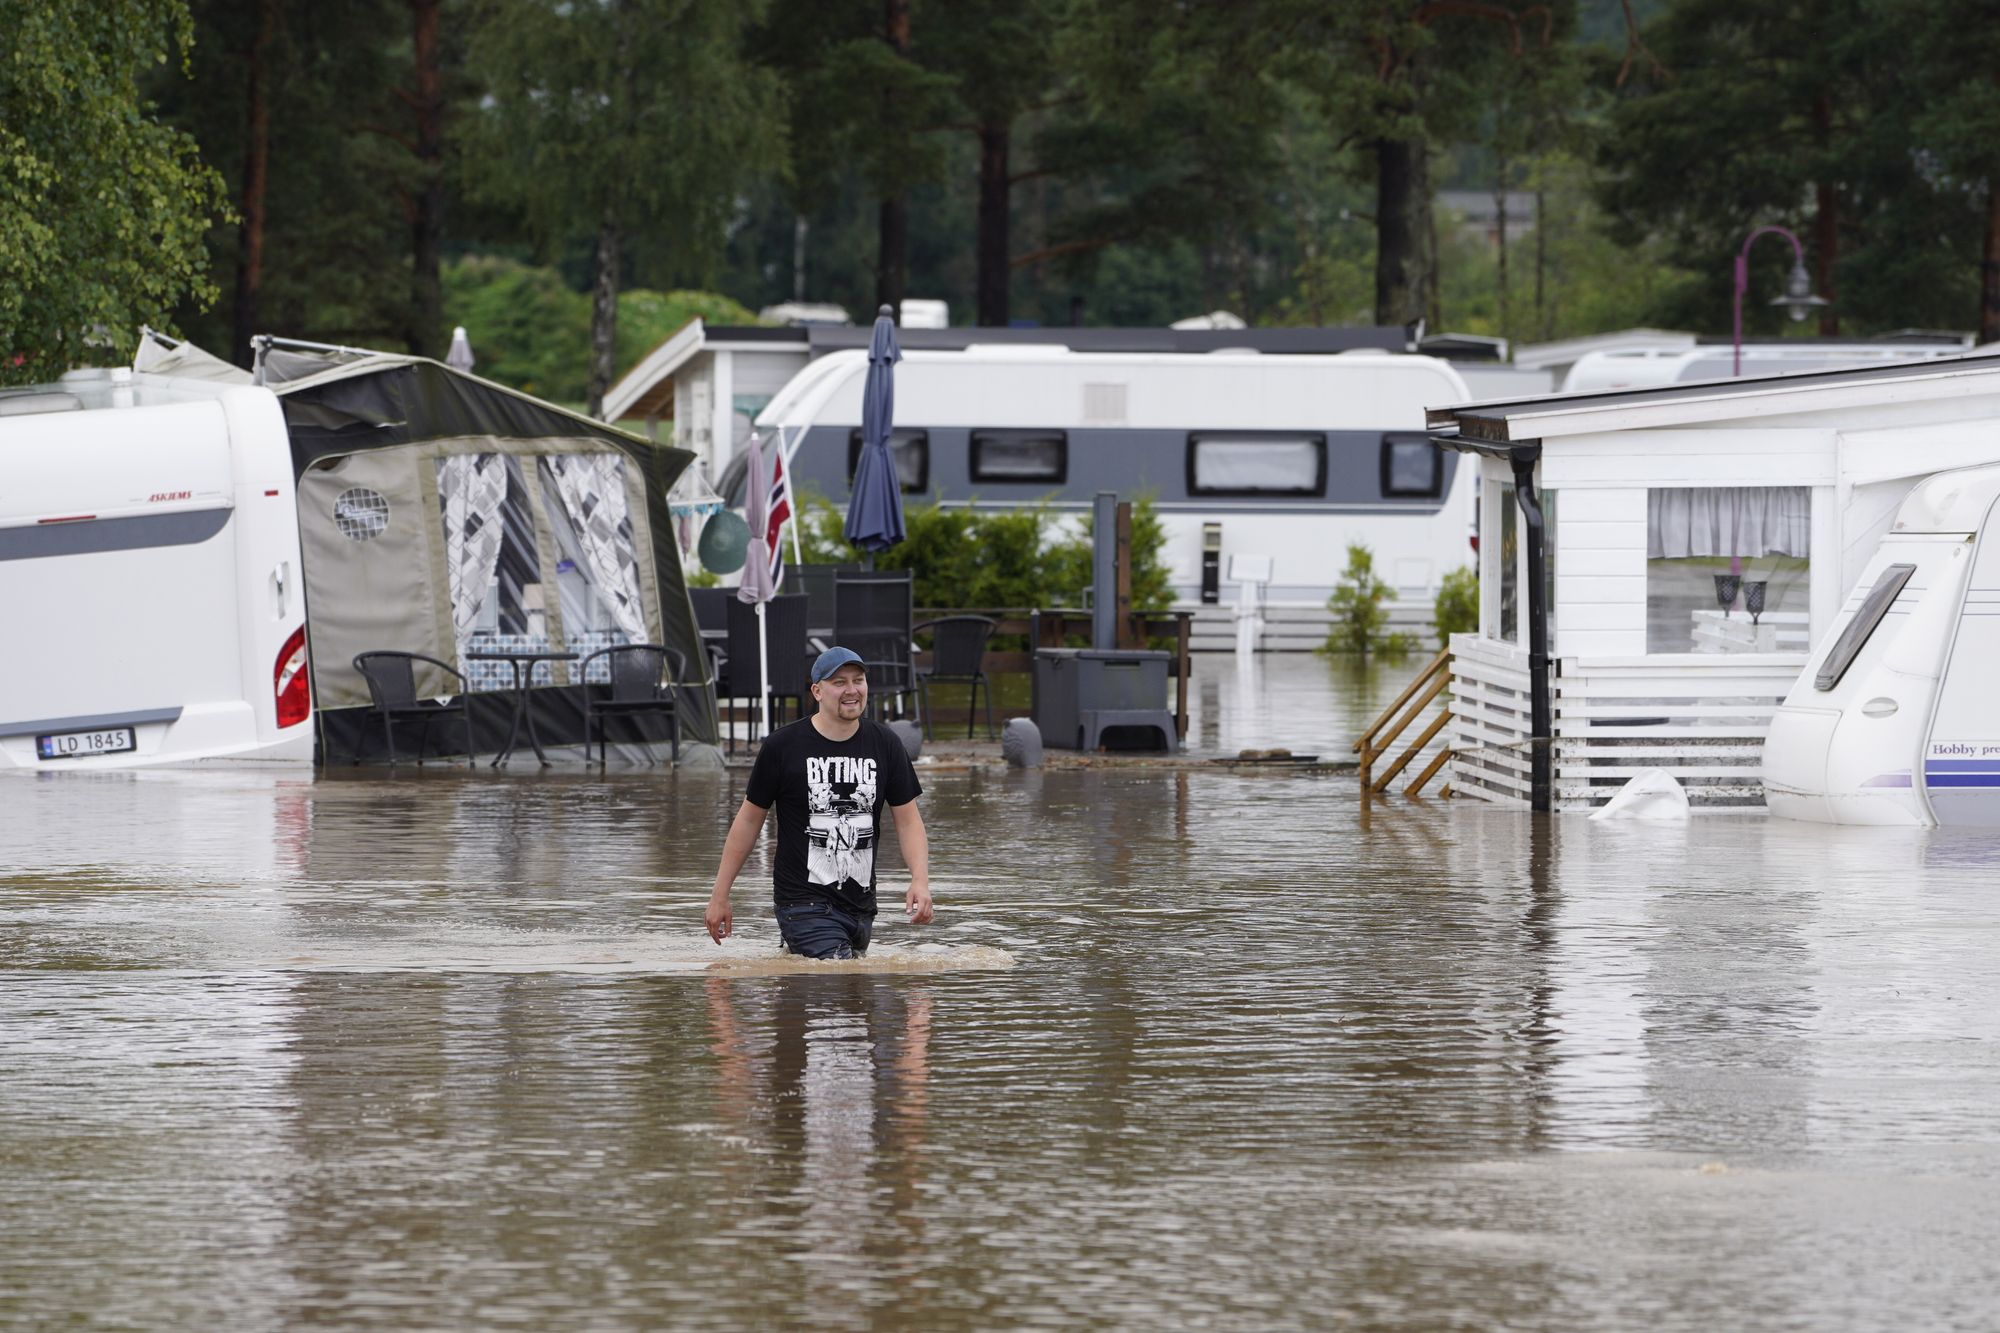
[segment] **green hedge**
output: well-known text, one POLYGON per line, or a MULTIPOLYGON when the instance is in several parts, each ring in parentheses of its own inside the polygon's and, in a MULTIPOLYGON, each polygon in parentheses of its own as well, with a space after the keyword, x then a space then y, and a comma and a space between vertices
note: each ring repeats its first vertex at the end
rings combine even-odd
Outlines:
MULTIPOLYGON (((931 608, 1078 607, 1091 580, 1091 544, 1087 529, 1073 538, 1058 535, 1055 514, 1045 506, 991 512, 918 503, 905 507, 906 541, 874 558, 877 569, 913 570, 915 604, 931 608)), ((1166 534, 1150 499, 1142 496, 1133 503, 1133 604, 1140 611, 1163 610, 1172 603, 1162 556, 1166 534)), ((861 557, 842 537, 844 511, 822 497, 802 497, 801 551, 807 563, 852 563, 861 557)))
MULTIPOLYGON (((590 295, 568 288, 556 271, 498 257, 468 256, 446 265, 443 275, 447 319, 466 328, 481 376, 551 401, 575 405, 587 396, 591 308, 590 295)), ((621 374, 689 320, 699 315, 710 323, 758 324, 755 314, 725 295, 695 291, 657 292, 637 288, 618 295, 617 365, 621 374)))

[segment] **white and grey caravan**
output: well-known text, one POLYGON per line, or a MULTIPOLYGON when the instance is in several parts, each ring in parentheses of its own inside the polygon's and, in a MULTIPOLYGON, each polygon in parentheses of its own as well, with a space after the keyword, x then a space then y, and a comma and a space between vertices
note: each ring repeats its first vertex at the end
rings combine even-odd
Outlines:
MULTIPOLYGON (((1073 352, 1059 345, 972 345, 959 352, 908 352, 896 369, 894 453, 905 494, 949 506, 1010 509, 1044 502, 1058 513, 1080 518, 1098 491, 1153 496, 1166 530, 1169 576, 1179 602, 1216 601, 1218 576, 1235 554, 1270 558, 1270 602, 1321 605, 1344 568, 1346 543, 1365 543, 1400 600, 1428 602, 1444 575, 1472 560, 1474 469, 1434 446, 1424 430, 1425 408, 1467 396, 1464 381, 1448 363, 1428 357, 1373 351, 1312 355, 1073 352)), ((785 452, 794 485, 844 503, 858 450, 865 351, 829 353, 800 372, 757 417, 757 428, 785 452)), ((722 478, 726 497, 740 491, 740 473, 722 478)))
POLYGON ((2000 532, 1995 531, 1996 501, 2000 501, 2000 465, 1938 472, 1913 487, 1827 636, 1774 716, 1763 756, 1767 805, 1776 816, 1819 822, 1854 824, 2000 826, 2000 698, 1992 687, 1994 662, 2000 659, 2000 532))
POLYGON ((51 386, 0 393, 0 601, 16 634, 0 659, 0 770, 67 771, 220 761, 310 764, 313 744, 293 486, 286 430, 276 398, 264 389, 116 370, 78 371, 51 386))

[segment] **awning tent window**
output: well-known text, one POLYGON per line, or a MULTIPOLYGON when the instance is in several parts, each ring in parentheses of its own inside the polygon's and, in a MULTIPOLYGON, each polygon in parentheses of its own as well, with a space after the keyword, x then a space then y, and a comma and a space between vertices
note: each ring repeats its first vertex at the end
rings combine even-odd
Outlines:
POLYGON ((549 644, 547 616, 533 513, 518 458, 497 453, 448 455, 437 460, 437 481, 445 544, 445 560, 460 667, 475 689, 502 689, 512 684, 511 668, 504 664, 472 662, 465 655, 482 649, 545 650, 549 644))
POLYGON ((555 571, 566 641, 571 650, 581 649, 588 634, 593 648, 621 642, 645 642, 646 632, 634 531, 628 510, 624 458, 610 452, 542 456, 538 463, 545 512, 560 552, 555 571))

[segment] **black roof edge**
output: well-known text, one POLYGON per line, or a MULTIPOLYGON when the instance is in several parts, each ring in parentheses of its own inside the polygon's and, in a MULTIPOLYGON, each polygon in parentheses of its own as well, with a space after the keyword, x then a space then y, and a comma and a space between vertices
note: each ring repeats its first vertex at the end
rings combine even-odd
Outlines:
POLYGON ((1513 442, 1499 442, 1474 439, 1463 437, 1457 427, 1434 429, 1428 432, 1431 441, 1440 447, 1462 453, 1502 459, 1539 452, 1540 440, 1513 442))
POLYGON ((771 326, 749 325, 704 324, 704 341, 791 343, 809 343, 810 326, 771 326))
MULTIPOLYGON (((1901 345, 1926 345, 1972 347, 1977 341, 1974 334, 1959 331, 1906 328, 1873 335, 1791 337, 1780 335, 1744 335, 1741 339, 1742 346, 1819 347, 1901 345)), ((1706 334, 1696 336, 1696 346, 1703 347, 1732 346, 1735 341, 1733 335, 1706 334)))
MULTIPOLYGON (((1181 330, 1166 328, 1042 327, 1030 329, 966 326, 944 329, 898 329, 901 350, 962 350, 974 344, 1059 345, 1080 352, 1161 352, 1200 353, 1228 349, 1250 349, 1269 354, 1322 354, 1353 350, 1405 351, 1405 332, 1399 327, 1336 327, 1181 330)), ((814 354, 868 346, 873 331, 869 326, 813 326, 804 330, 814 354)))

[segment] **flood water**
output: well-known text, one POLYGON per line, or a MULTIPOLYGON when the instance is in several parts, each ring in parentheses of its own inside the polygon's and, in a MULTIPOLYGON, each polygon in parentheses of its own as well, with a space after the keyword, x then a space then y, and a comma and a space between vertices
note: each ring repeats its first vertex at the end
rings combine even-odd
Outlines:
POLYGON ((737 888, 738 939, 716 950, 699 917, 741 775, 516 773, 50 775, 0 782, 0 1322, 20 1328, 867 1328, 1846 1329, 1991 1327, 2000 1302, 2000 842, 1988 836, 1810 828, 1735 816, 1664 826, 1538 820, 1465 802, 1359 810, 1351 779, 1278 773, 1099 769, 927 776, 939 920, 921 931, 885 909, 876 958, 853 968, 779 964, 762 850, 737 888))

